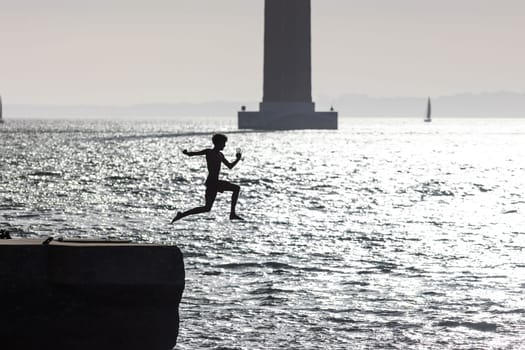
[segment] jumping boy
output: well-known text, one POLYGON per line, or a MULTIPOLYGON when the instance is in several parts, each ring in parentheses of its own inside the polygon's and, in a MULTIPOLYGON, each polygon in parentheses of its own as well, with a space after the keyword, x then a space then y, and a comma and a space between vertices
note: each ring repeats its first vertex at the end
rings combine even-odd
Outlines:
POLYGON ((219 180, 219 175, 222 162, 231 170, 241 159, 240 149, 236 154, 236 161, 230 162, 226 159, 221 151, 224 149, 227 139, 226 135, 220 134, 215 134, 212 138, 214 148, 201 150, 196 152, 189 152, 183 149, 183 154, 190 156, 196 156, 205 155, 209 174, 206 180, 205 205, 201 207, 197 207, 184 212, 178 212, 171 222, 173 223, 189 215, 202 213, 210 211, 216 198, 218 192, 232 191, 231 203, 230 220, 244 220, 235 213, 235 209, 239 195, 240 187, 227 181, 219 180))

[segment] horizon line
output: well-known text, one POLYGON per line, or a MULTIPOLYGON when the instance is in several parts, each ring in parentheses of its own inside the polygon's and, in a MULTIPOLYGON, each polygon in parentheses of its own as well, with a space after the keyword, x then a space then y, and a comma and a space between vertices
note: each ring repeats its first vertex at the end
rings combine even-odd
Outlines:
MULTIPOLYGON (((249 101, 233 100, 213 100, 191 101, 167 101, 147 102, 124 104, 126 103, 95 103, 91 104, 87 103, 70 103, 66 104, 48 103, 34 103, 30 102, 18 103, 8 103, 3 97, 2 102, 4 107, 11 106, 21 107, 19 106, 30 107, 36 106, 47 107, 65 108, 72 107, 98 107, 105 108, 109 107, 116 108, 124 108, 140 106, 181 105, 185 105, 222 104, 257 104, 262 101, 256 100, 249 101)), ((525 92, 520 92, 503 90, 497 91, 471 92, 463 92, 450 94, 434 95, 409 95, 404 96, 396 95, 373 95, 365 93, 345 93, 335 97, 331 97, 320 93, 317 97, 318 100, 335 100, 347 97, 360 97, 374 99, 425 99, 429 98, 434 99, 454 97, 469 96, 504 95, 521 96, 525 97, 525 92)), ((0 96, 5 97, 5 93, 0 96)), ((314 98, 314 103, 317 101, 314 98)))

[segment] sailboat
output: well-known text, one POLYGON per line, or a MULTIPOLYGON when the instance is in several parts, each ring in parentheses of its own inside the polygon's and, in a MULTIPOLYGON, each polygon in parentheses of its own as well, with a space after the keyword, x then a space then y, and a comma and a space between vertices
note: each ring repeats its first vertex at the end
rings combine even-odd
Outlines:
POLYGON ((426 122, 430 122, 432 121, 431 116, 431 101, 429 96, 427 104, 426 118, 423 120, 426 122))
POLYGON ((1 125, 4 121, 3 119, 2 108, 2 100, 0 95, 0 123, 1 125))

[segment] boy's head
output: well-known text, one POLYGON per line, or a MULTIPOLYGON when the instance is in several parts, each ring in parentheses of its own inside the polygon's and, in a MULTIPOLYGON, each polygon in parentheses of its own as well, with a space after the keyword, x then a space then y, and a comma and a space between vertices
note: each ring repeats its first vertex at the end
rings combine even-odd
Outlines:
POLYGON ((221 134, 216 134, 212 136, 212 141, 215 147, 220 147, 221 145, 223 149, 227 140, 227 138, 225 135, 221 134))

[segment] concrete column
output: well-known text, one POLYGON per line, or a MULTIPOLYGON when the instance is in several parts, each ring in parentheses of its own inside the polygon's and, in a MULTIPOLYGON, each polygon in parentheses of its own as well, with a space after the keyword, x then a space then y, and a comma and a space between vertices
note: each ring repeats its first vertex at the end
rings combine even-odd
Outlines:
POLYGON ((263 102, 312 102, 311 91, 311 17, 310 0, 266 0, 265 5, 264 69, 264 83, 263 102))
POLYGON ((264 71, 263 100, 260 104, 260 111, 246 111, 244 107, 238 114, 238 129, 290 130, 295 129, 337 129, 338 115, 336 111, 316 112, 311 93, 311 5, 310 0, 265 0, 264 71))

